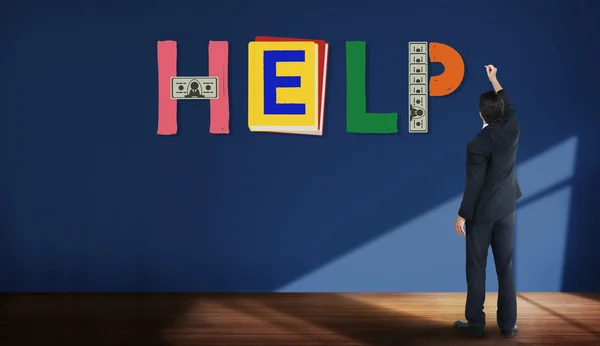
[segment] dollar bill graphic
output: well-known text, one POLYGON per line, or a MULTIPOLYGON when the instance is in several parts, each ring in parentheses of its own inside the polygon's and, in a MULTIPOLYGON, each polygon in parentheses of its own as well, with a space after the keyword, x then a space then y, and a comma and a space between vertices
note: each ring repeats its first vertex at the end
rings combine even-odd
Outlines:
POLYGON ((427 53, 427 42, 409 42, 409 53, 427 53))
POLYGON ((428 133, 428 57, 427 42, 409 42, 409 133, 428 133))
POLYGON ((208 77, 171 77, 171 98, 174 99, 218 99, 218 77, 208 77))

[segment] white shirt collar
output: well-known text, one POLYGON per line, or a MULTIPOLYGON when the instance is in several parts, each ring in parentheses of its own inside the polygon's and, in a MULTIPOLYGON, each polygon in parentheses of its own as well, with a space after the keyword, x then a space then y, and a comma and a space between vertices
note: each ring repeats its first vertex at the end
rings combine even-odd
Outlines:
POLYGON ((483 129, 487 126, 489 125, 487 124, 483 124, 482 130, 483 129))

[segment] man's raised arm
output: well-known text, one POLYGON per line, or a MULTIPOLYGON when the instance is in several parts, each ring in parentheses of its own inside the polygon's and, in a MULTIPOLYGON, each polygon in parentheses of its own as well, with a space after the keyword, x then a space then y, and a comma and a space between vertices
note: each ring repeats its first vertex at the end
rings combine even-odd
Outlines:
POLYGON ((507 120, 516 116, 515 111, 506 92, 501 85, 497 79, 497 68, 492 65, 486 65, 486 71, 489 79, 496 93, 501 96, 504 102, 504 116, 507 120))

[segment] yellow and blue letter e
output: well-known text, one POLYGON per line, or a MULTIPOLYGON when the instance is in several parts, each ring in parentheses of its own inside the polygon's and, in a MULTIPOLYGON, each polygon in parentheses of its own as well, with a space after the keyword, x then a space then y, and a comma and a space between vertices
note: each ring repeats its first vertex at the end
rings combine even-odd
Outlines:
POLYGON ((248 109, 248 124, 251 131, 256 132, 292 132, 315 131, 318 127, 318 46, 313 42, 295 42, 249 42, 248 109))

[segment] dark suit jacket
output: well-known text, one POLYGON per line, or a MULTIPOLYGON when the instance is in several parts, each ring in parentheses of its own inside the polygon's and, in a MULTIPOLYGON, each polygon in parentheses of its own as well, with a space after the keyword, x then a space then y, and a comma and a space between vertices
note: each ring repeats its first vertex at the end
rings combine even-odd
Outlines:
POLYGON ((497 93, 504 99, 504 114, 503 121, 498 124, 491 124, 482 129, 475 138, 468 143, 467 148, 466 177, 466 184, 461 205, 458 214, 472 224, 477 224, 493 222, 509 214, 515 210, 517 201, 522 195, 515 173, 515 163, 518 146, 518 139, 520 132, 520 127, 513 107, 505 91, 501 90, 497 93))

